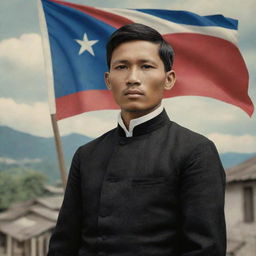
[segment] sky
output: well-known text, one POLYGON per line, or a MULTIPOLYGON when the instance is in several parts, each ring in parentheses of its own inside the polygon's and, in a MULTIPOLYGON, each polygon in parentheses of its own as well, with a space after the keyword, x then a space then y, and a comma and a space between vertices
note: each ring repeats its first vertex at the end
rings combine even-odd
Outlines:
MULTIPOLYGON (((37 0, 0 0, 0 7, 0 125, 5 125, 20 131, 43 137, 49 137, 53 136, 48 105, 47 90, 37 8, 37 0)), ((214 141, 220 153, 232 152, 247 153, 256 152, 256 113, 250 117, 242 110, 232 105, 211 98, 191 96, 182 96, 163 100, 163 103, 171 120, 202 134, 214 141)), ((256 105, 256 48, 256 21, 255 17, 256 5, 256 0, 214 0, 210 1, 200 0, 143 0, 139 1, 129 0, 125 1, 113 0, 104 1, 96 0, 68 0, 70 2, 99 7, 134 8, 153 8, 191 11, 201 15, 219 14, 239 20, 239 40, 238 44, 247 66, 249 73, 249 94, 252 100, 256 105)), ((59 121, 59 128, 62 136, 72 133, 80 133, 94 138, 100 135, 116 126, 118 110, 105 110, 85 113, 59 121)))

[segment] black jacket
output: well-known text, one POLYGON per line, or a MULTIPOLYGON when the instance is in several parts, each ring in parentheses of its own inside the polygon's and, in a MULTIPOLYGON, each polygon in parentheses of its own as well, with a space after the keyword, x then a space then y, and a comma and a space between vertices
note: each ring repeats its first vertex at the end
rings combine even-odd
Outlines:
POLYGON ((160 115, 134 128, 134 137, 126 138, 122 128, 118 127, 78 149, 74 156, 70 171, 64 199, 55 230, 51 238, 48 256, 91 256, 100 255, 123 256, 226 256, 226 236, 224 208, 225 174, 215 147, 213 143, 203 136, 193 132, 169 120, 165 110, 160 115))

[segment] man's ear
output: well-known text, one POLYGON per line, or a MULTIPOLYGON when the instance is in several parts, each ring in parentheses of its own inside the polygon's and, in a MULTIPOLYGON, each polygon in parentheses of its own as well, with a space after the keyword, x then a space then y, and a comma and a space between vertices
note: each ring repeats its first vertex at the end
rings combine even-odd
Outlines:
POLYGON ((169 90, 172 89, 172 88, 174 85, 176 81, 176 75, 174 71, 175 70, 171 70, 167 72, 166 75, 166 79, 164 87, 165 90, 169 90))
POLYGON ((110 79, 109 80, 110 73, 109 72, 105 72, 104 75, 104 77, 105 83, 108 89, 111 90, 111 86, 110 79))

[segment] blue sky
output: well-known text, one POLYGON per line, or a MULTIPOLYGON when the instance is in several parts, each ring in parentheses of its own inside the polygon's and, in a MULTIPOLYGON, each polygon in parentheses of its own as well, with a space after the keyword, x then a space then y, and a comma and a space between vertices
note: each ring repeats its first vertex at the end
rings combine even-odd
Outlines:
MULTIPOLYGON (((47 137, 52 136, 52 132, 47 101, 47 92, 41 43, 36 0, 0 0, 0 7, 1 12, 0 21, 0 125, 6 125, 15 129, 37 135, 47 137)), ((203 97, 184 96, 164 100, 164 105, 171 119, 212 139, 216 144, 220 152, 256 152, 256 123, 255 112, 251 118, 239 108, 217 100, 203 97)), ((256 87, 256 52, 255 48, 256 42, 256 21, 255 17, 256 5, 255 0, 247 0, 243 2, 236 0, 215 0, 211 1, 199 0, 161 0, 121 1, 113 0, 105 1, 69 0, 71 2, 101 7, 156 8, 165 9, 188 10, 202 15, 213 14, 222 14, 239 20, 239 46, 248 68, 250 76, 249 94, 255 105, 256 101, 255 91, 256 87)), ((116 126, 117 111, 106 110, 82 114, 59 122, 60 132, 64 135, 75 132, 95 137, 116 126)))

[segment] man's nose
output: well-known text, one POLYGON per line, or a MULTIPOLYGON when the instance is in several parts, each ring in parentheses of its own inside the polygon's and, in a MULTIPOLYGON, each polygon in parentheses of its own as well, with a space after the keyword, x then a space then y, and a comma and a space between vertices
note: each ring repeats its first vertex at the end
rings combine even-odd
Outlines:
POLYGON ((139 76, 139 71, 135 68, 131 68, 128 73, 127 76, 126 84, 129 86, 136 85, 137 85, 137 86, 141 84, 141 82, 139 76))

